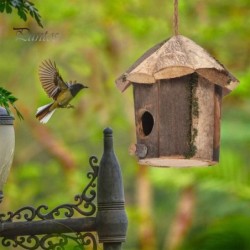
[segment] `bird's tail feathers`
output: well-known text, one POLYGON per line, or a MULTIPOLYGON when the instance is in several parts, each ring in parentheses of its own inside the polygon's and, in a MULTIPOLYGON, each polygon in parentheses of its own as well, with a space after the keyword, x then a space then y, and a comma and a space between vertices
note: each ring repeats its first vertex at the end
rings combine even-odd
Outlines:
POLYGON ((51 107, 53 103, 51 103, 40 107, 37 109, 36 118, 38 118, 38 120, 42 123, 47 123, 48 121, 51 117, 55 111, 55 109, 50 111, 50 107, 51 107))

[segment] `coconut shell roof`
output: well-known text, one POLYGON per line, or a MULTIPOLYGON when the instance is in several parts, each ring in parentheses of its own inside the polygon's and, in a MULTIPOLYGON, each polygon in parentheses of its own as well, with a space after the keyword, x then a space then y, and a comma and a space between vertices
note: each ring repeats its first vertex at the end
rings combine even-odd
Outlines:
POLYGON ((117 87, 123 92, 131 83, 146 84, 153 84, 157 82, 157 80, 175 78, 190 74, 195 72, 199 75, 205 78, 214 84, 221 85, 224 89, 224 93, 230 93, 240 82, 220 63, 205 50, 187 37, 179 35, 178 36, 174 36, 154 46, 147 51, 124 73, 116 80, 117 87))

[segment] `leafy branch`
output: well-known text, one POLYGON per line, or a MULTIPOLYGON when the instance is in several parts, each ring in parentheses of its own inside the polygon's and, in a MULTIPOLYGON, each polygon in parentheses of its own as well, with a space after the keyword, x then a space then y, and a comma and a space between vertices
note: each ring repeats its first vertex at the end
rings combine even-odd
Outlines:
POLYGON ((18 116, 20 120, 24 119, 22 115, 18 109, 16 107, 14 103, 18 100, 15 96, 12 95, 12 93, 5 89, 1 87, 0 88, 0 106, 4 106, 8 113, 10 114, 10 105, 15 109, 16 113, 18 116))
POLYGON ((17 9, 19 17, 25 21, 27 21, 27 14, 29 13, 31 17, 35 19, 38 25, 43 28, 42 22, 41 21, 41 17, 38 11, 38 9, 36 9, 33 3, 27 0, 0 0, 0 12, 5 12, 9 14, 12 13, 12 9, 15 8, 17 9))

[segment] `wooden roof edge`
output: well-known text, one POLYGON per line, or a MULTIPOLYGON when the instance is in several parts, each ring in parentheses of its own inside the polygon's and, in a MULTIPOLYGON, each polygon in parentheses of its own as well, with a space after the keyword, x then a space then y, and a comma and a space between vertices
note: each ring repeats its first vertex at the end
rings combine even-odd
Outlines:
MULTIPOLYGON (((223 82, 220 84, 216 83, 216 79, 217 80, 215 76, 207 77, 206 76, 202 74, 202 75, 214 84, 220 85, 220 86, 224 88, 226 93, 230 93, 233 89, 237 87, 239 83, 239 80, 232 75, 225 67, 225 66, 212 56, 204 49, 199 45, 194 42, 197 46, 201 47, 211 58, 215 60, 215 61, 220 67, 220 69, 216 68, 200 68, 201 71, 206 70, 213 70, 217 71, 218 75, 222 74, 223 75, 223 82), (213 78, 213 81, 210 80, 213 78)), ((162 47, 166 42, 174 37, 173 35, 172 37, 168 38, 152 47, 149 49, 140 57, 122 74, 115 80, 116 85, 118 89, 122 92, 123 92, 129 87, 132 82, 127 79, 127 76, 139 65, 156 51, 162 47)), ((195 69, 194 72, 199 72, 199 69, 195 69)), ((186 38, 186 37, 180 35, 176 37, 182 37, 186 38)), ((193 42, 191 39, 187 38, 187 39, 191 40, 193 42)), ((182 75, 178 76, 181 77, 182 75)), ((138 80, 137 83, 139 83, 138 80)), ((143 84, 143 82, 140 83, 143 84)))
POLYGON ((226 85, 224 89, 223 87, 223 96, 224 96, 231 93, 231 91, 233 91, 239 84, 240 83, 238 79, 234 78, 236 80, 231 80, 230 84, 227 86, 226 85))
POLYGON ((152 47, 150 48, 143 54, 123 73, 115 80, 116 85, 121 92, 124 92, 128 87, 131 83, 127 83, 126 76, 134 69, 143 61, 151 55, 160 48, 161 48, 162 45, 170 39, 171 38, 168 38, 158 43, 152 47))
MULTIPOLYGON (((238 86, 239 82, 240 81, 231 74, 231 73, 224 69, 220 71, 214 68, 206 68, 202 69, 194 70, 194 72, 196 72, 201 76, 205 78, 210 82, 217 85, 221 86, 222 88, 227 90, 226 93, 229 93, 238 86), (211 73, 211 71, 214 71, 214 74, 211 73), (204 73, 207 72, 206 74, 204 73)), ((129 77, 130 74, 125 73, 115 80, 118 89, 122 92, 124 92, 131 84, 133 82, 140 84, 153 84, 157 81, 155 80, 165 79, 170 79, 187 75, 187 73, 183 72, 183 75, 179 75, 167 77, 160 77, 159 79, 156 77, 154 81, 145 81, 145 79, 141 81, 136 78, 138 78, 140 74, 137 77, 137 74, 133 74, 129 77)), ((192 74, 192 72, 189 73, 192 74)))
POLYGON ((115 80, 115 81, 117 88, 122 92, 123 92, 130 86, 131 82, 127 80, 127 74, 125 73, 121 75, 115 80))

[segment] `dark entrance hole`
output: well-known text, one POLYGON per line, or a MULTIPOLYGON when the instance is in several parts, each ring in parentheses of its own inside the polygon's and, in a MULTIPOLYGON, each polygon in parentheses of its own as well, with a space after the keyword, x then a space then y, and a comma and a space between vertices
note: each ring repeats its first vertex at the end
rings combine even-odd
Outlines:
POLYGON ((154 121, 153 117, 150 112, 146 111, 145 111, 142 116, 141 119, 142 123, 142 127, 144 135, 147 136, 151 133, 152 130, 154 125, 154 121))

